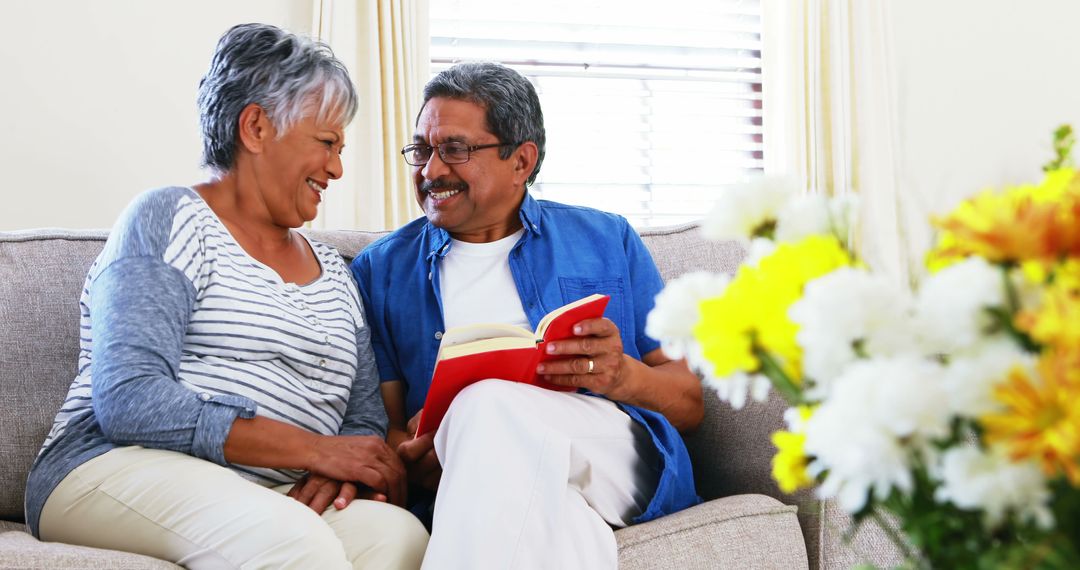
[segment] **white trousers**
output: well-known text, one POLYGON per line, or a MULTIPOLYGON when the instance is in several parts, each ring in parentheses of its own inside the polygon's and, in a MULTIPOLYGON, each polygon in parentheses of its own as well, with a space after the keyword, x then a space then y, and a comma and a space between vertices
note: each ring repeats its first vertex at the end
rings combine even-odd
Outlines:
POLYGON ((435 449, 444 470, 435 502, 432 535, 424 561, 424 569, 616 569, 617 551, 612 527, 623 527, 648 506, 658 479, 657 453, 646 431, 607 399, 552 391, 518 383, 490 380, 471 385, 455 398, 435 437, 435 449))
POLYGON ((185 454, 134 447, 116 448, 77 467, 60 483, 47 500, 40 519, 41 539, 149 555, 190 568, 378 568, 418 568, 429 536, 418 520, 409 511, 384 503, 357 499, 340 512, 331 505, 321 517, 308 507, 285 495, 292 485, 267 488, 244 479, 231 470, 185 454))

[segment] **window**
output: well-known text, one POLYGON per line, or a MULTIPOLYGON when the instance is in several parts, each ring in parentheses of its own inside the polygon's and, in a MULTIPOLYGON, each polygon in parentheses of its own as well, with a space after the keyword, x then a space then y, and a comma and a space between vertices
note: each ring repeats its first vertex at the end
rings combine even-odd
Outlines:
POLYGON ((762 170, 761 21, 759 0, 695 0, 678 2, 591 0, 537 2, 520 0, 442 0, 431 3, 431 70, 435 74, 458 61, 495 60, 518 70, 531 80, 539 92, 547 130, 547 156, 532 191, 536 197, 590 206, 622 214, 638 227, 672 224, 700 218, 711 208, 717 189, 762 170))

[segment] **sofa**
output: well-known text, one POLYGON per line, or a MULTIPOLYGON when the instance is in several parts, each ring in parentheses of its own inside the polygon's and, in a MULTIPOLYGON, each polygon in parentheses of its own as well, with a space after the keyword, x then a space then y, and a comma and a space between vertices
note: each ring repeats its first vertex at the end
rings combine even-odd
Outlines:
MULTIPOLYGON (((706 389, 706 417, 697 431, 686 436, 703 504, 652 522, 616 531, 621 569, 805 568, 846 568, 866 561, 885 566, 900 562, 881 531, 865 528, 847 537, 848 520, 830 503, 817 502, 808 494, 784 495, 770 478, 770 462, 774 451, 768 436, 782 425, 783 402, 778 396, 735 412, 706 389)), ((108 232, 43 229, 0 233, 0 503, 0 568, 177 568, 170 563, 134 554, 40 541, 27 534, 23 521, 24 484, 31 465, 76 372, 78 336, 78 300, 87 270, 103 246, 108 232)), ((692 270, 734 271, 745 252, 736 244, 704 241, 693 224, 643 230, 642 236, 666 280, 692 270)), ((310 237, 331 244, 348 259, 382 233, 357 231, 307 231, 310 237)))

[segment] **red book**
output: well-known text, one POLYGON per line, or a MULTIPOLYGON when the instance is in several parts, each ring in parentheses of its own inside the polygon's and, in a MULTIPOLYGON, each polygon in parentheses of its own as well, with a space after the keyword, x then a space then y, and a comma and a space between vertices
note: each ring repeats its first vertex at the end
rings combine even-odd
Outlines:
POLYGON ((517 326, 502 324, 477 324, 451 328, 443 334, 435 367, 416 434, 418 436, 437 429, 454 397, 463 389, 474 382, 492 378, 524 383, 560 391, 572 391, 576 388, 550 384, 536 378, 536 366, 543 361, 567 357, 564 355, 547 355, 545 346, 547 342, 574 337, 573 326, 581 321, 601 317, 609 300, 609 295, 594 294, 549 312, 540 322, 535 332, 517 326))

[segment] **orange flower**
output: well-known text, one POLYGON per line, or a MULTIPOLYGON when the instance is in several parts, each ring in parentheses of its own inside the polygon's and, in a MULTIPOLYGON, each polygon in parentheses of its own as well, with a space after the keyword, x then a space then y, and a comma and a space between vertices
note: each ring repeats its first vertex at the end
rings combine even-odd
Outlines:
POLYGON ((1048 477, 1064 474, 1073 486, 1080 486, 1080 352, 1056 351, 1045 355, 1039 360, 1037 377, 1031 378, 1020 368, 1012 369, 1007 380, 993 389, 995 399, 1003 405, 1003 411, 982 417, 980 421, 984 428, 987 443, 1004 445, 1013 459, 1032 459, 1038 462, 1048 477))
POLYGON ((1065 348, 1080 347, 1080 260, 1070 259, 1054 268, 1052 275, 1052 283, 1043 290, 1039 308, 1022 311, 1016 316, 1016 327, 1026 332, 1036 341, 1045 346, 1065 348))
POLYGON ((987 191, 962 203, 946 217, 934 219, 934 223, 944 231, 936 248, 930 255, 930 266, 940 266, 970 255, 981 256, 992 262, 1020 262, 1031 259, 1051 264, 1062 256, 1080 254, 1080 177, 1070 169, 1049 172, 1041 185, 1013 187, 1001 193, 987 191))

